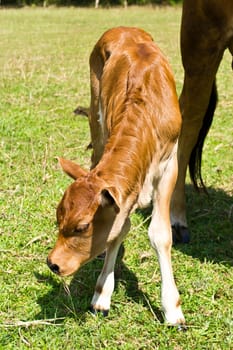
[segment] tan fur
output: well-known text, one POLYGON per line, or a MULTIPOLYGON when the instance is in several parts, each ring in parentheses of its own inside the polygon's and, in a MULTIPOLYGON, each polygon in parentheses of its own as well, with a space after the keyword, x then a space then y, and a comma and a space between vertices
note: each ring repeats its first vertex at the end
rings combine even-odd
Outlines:
POLYGON ((106 256, 103 269, 98 279, 92 305, 95 310, 108 310, 114 285, 114 265, 119 247, 130 226, 129 215, 137 206, 149 204, 152 199, 154 207, 149 233, 152 246, 157 250, 162 276, 162 301, 166 320, 173 324, 185 322, 179 303, 179 296, 172 273, 170 253, 172 242, 169 215, 169 205, 177 174, 176 147, 181 124, 181 119, 173 76, 167 60, 153 41, 150 35, 137 28, 118 27, 107 31, 96 44, 90 57, 91 103, 89 118, 93 150, 91 171, 85 171, 74 163, 64 159, 60 160, 61 166, 75 181, 66 191, 59 205, 57 212, 59 227, 58 241, 48 258, 48 265, 60 275, 70 275, 85 263, 106 249, 106 256))

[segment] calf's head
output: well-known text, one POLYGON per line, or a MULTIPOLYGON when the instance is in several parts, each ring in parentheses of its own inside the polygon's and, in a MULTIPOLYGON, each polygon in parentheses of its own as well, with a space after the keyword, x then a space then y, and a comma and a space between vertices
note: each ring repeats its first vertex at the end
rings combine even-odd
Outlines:
POLYGON ((58 238, 54 247, 48 256, 47 263, 52 271, 61 276, 67 276, 72 274, 78 270, 81 266, 103 252, 106 246, 107 239, 115 218, 119 210, 116 189, 106 187, 104 181, 92 172, 94 171, 89 172, 84 170, 78 165, 68 160, 60 159, 60 163, 64 171, 75 180, 67 189, 57 209, 57 220, 59 228, 58 238))

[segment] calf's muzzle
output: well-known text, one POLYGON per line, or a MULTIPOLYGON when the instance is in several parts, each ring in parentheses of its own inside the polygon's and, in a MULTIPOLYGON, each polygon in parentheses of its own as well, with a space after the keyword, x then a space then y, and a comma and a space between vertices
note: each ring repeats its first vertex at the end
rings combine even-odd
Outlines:
POLYGON ((59 275, 60 272, 58 271, 60 270, 58 265, 57 264, 53 264, 49 259, 48 257, 47 260, 47 264, 51 271, 54 273, 59 275))

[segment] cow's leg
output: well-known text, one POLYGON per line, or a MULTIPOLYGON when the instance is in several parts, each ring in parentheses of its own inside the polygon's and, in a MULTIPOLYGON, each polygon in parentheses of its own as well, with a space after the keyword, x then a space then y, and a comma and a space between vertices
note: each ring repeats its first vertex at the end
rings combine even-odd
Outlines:
POLYGON ((191 153, 198 139, 198 137, 209 101, 214 80, 215 75, 214 72, 208 79, 204 77, 187 77, 185 80, 183 91, 180 98, 180 102, 182 117, 183 119, 181 132, 178 147, 178 177, 171 203, 171 219, 173 231, 173 242, 179 242, 188 243, 190 238, 186 216, 185 184, 186 173, 190 158, 191 153))
MULTIPOLYGON (((185 76, 184 85, 180 99, 180 104, 182 116, 182 127, 178 145, 178 177, 171 203, 171 219, 173 231, 173 242, 179 242, 188 243, 190 239, 186 216, 185 184, 186 173, 192 151, 197 142, 200 131, 202 127, 204 118, 209 105, 211 93, 214 88, 214 82, 218 64, 207 73, 195 76, 185 76)), ((214 106, 211 113, 213 113, 215 106, 214 106)))
POLYGON ((179 294, 174 279, 171 261, 172 234, 171 230, 169 212, 169 206, 172 192, 175 184, 177 173, 177 161, 175 153, 172 158, 167 163, 162 176, 158 184, 157 190, 154 195, 154 205, 151 222, 149 228, 149 236, 151 243, 157 254, 159 262, 161 274, 161 283, 162 281, 161 292, 162 305, 164 312, 166 322, 173 325, 183 324, 185 322, 181 307, 179 294))
POLYGON ((95 292, 92 299, 91 306, 91 310, 94 314, 99 311, 102 312, 104 316, 107 316, 110 308, 111 298, 114 288, 115 281, 114 280, 114 269, 117 256, 120 247, 122 242, 130 227, 130 221, 131 220, 127 219, 120 234, 119 234, 117 238, 110 242, 107 247, 106 252, 103 268, 98 278, 96 283, 95 292))
MULTIPOLYGON (((173 227, 173 235, 174 241, 189 242, 189 232, 187 226, 185 196, 185 180, 187 167, 189 163, 192 151, 195 146, 198 139, 199 133, 202 127, 204 118, 209 106, 211 94, 213 90, 214 82, 218 67, 222 58, 225 47, 224 39, 220 42, 219 37, 220 33, 215 26, 215 22, 212 22, 211 18, 203 17, 203 13, 199 15, 199 2, 191 5, 187 0, 183 4, 183 10, 181 32, 181 47, 182 59, 185 72, 184 82, 182 92, 180 98, 180 104, 183 122, 178 147, 178 167, 179 169, 178 178, 171 204, 171 219, 173 227), (194 5, 197 8, 193 9, 194 5)), ((215 106, 210 113, 210 118, 213 114, 215 106)))

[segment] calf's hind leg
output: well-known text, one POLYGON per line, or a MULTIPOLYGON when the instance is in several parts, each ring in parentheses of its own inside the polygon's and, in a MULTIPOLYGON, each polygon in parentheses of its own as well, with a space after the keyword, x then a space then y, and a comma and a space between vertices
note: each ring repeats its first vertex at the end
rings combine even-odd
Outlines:
POLYGON ((171 261, 171 257, 172 235, 170 223, 169 211, 171 195, 174 187, 177 175, 177 162, 176 157, 174 154, 173 157, 168 160, 164 170, 158 184, 157 191, 155 191, 153 202, 154 202, 154 206, 152 215, 152 219, 149 228, 149 236, 151 243, 157 254, 160 267, 161 277, 161 293, 162 305, 165 317, 165 321, 169 324, 174 325, 184 324, 185 320, 181 308, 179 294, 174 279, 171 261))
POLYGON ((103 117, 101 112, 100 95, 100 80, 102 75, 103 67, 103 63, 99 55, 94 50, 91 55, 90 60, 90 72, 91 94, 91 98, 89 114, 89 122, 91 137, 91 143, 93 150, 91 160, 92 161, 91 168, 94 168, 98 163, 102 156, 104 148, 103 121, 103 117))

